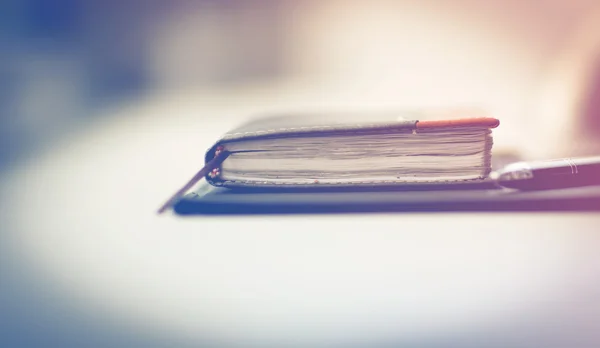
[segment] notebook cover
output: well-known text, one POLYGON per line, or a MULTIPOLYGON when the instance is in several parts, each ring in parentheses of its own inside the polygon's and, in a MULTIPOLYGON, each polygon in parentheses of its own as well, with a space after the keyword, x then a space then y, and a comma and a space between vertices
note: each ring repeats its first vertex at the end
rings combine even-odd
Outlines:
MULTIPOLYGON (((222 136, 207 152, 205 158, 206 162, 212 160, 222 149, 226 149, 228 143, 242 140, 255 139, 278 139, 291 137, 314 136, 330 136, 354 134, 374 134, 393 131, 400 132, 409 132, 441 128, 474 127, 495 128, 500 124, 497 119, 489 117, 442 118, 432 119, 449 113, 433 114, 425 112, 407 112, 397 113, 380 113, 376 114, 354 113, 294 115, 267 117, 254 120, 231 131, 222 136)), ((232 188, 254 186, 268 188, 276 185, 271 183, 241 181, 225 181, 220 179, 216 171, 206 176, 206 180, 212 185, 232 188)), ((281 188, 297 186, 307 187, 314 186, 309 184, 276 184, 277 188, 281 188)), ((378 183, 362 183, 350 184, 362 186, 376 184, 383 186, 390 186, 390 182, 382 182, 378 183)), ((321 184, 317 184, 321 186, 328 186, 321 184)))
POLYGON ((600 211, 600 186, 541 191, 525 192, 501 189, 494 189, 490 182, 473 184, 469 187, 454 185, 419 187, 411 187, 411 191, 402 189, 397 186, 378 189, 357 188, 350 190, 294 190, 262 191, 258 189, 235 190, 204 185, 200 191, 188 194, 173 207, 176 213, 184 215, 195 215, 232 214, 236 215, 257 214, 303 214, 350 213, 417 212, 462 212, 485 211, 489 212, 508 211, 600 211))

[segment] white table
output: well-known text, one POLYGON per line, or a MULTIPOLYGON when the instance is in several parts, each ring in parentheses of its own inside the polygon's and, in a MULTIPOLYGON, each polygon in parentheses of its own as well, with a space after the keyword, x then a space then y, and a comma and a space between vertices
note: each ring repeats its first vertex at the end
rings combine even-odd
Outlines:
POLYGON ((98 322, 127 328, 134 336, 195 344, 208 341, 224 344, 296 344, 361 343, 389 341, 423 343, 442 342, 473 342, 491 337, 514 342, 568 342, 576 337, 585 343, 600 342, 593 319, 600 317, 598 252, 600 216, 591 213, 381 214, 312 216, 197 217, 158 216, 154 213, 164 199, 199 168, 206 148, 245 114, 243 102, 227 107, 209 99, 180 99, 149 100, 114 110, 105 119, 67 137, 29 161, 14 168, 2 178, 2 242, 8 267, 41 287, 36 294, 63 303, 70 319, 97 318, 98 322))

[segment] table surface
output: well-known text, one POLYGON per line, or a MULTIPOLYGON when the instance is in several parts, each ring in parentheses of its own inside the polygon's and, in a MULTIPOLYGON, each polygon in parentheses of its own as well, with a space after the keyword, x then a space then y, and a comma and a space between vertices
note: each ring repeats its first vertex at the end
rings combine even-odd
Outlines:
MULTIPOLYGON (((135 104, 111 111, 109 116, 63 139, 28 161, 15 166, 1 178, 3 271, 14 281, 10 299, 53 308, 68 320, 43 322, 53 328, 90 322, 92 328, 103 327, 105 331, 126 329, 134 338, 146 337, 152 342, 174 342, 194 344, 207 341, 228 346, 242 343, 301 345, 335 343, 411 342, 422 345, 476 342, 498 336, 509 342, 600 342, 591 318, 599 318, 600 266, 597 255, 599 215, 592 213, 443 213, 340 215, 192 217, 154 214, 159 205, 200 167, 205 151, 219 135, 249 114, 242 106, 202 105, 203 100, 165 99, 135 104)), ((115 346, 126 346, 133 341, 115 339, 115 346)), ((13 314, 26 307, 13 303, 13 314)), ((26 321, 37 320, 38 314, 26 317, 26 321)))

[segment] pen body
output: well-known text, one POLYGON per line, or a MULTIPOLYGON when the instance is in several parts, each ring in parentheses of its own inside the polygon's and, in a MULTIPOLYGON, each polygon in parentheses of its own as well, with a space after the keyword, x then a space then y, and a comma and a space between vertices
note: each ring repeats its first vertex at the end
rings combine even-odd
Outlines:
POLYGON ((590 157, 588 158, 569 158, 553 160, 532 162, 521 162, 512 164, 495 173, 494 178, 499 186, 524 190, 533 190, 552 189, 593 185, 600 185, 600 157, 590 157))

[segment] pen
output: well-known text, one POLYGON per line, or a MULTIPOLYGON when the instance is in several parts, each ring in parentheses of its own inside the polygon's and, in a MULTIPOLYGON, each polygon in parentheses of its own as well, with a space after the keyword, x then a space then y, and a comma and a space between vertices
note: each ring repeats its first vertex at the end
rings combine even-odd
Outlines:
POLYGON ((490 174, 490 178, 496 181, 499 186, 524 190, 539 190, 594 185, 600 185, 600 157, 586 157, 584 158, 569 158, 528 162, 519 162, 508 165, 502 169, 490 174))

